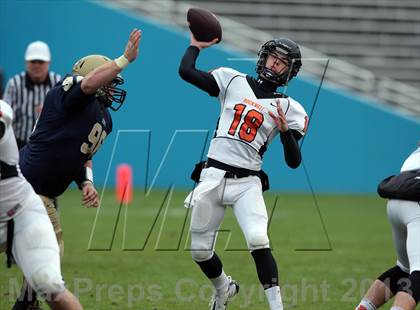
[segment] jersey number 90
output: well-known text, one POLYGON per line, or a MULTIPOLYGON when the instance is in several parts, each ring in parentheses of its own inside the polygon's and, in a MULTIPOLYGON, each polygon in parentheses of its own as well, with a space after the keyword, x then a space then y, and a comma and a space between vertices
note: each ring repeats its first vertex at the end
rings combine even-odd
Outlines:
POLYGON ((106 131, 103 128, 100 123, 95 123, 89 135, 88 134, 88 139, 89 143, 86 143, 86 142, 82 144, 80 149, 82 153, 91 157, 96 153, 99 148, 103 143, 107 135, 106 131))

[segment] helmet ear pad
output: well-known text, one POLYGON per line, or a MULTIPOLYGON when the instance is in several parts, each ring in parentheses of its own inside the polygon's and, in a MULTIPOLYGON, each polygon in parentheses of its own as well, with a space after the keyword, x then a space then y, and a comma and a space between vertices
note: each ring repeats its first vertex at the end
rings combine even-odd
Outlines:
POLYGON ((267 41, 265 44, 263 44, 258 54, 259 58, 257 62, 256 69, 256 73, 265 79, 279 86, 283 86, 287 84, 291 79, 297 75, 302 65, 301 59, 301 55, 299 47, 295 42, 289 39, 285 38, 279 38, 279 39, 267 41), (289 68, 281 73, 277 73, 267 68, 266 69, 267 58, 270 53, 280 54, 288 59, 289 64, 289 68))

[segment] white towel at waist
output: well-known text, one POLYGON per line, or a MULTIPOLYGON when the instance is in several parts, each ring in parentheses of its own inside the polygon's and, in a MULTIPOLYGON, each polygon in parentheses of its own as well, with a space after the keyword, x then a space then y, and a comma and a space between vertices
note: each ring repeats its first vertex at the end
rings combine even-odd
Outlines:
POLYGON ((224 178, 226 171, 222 170, 212 167, 206 168, 202 170, 200 177, 200 181, 198 185, 194 189, 186 198, 184 201, 184 206, 187 208, 193 207, 200 200, 210 191, 219 186, 224 178))

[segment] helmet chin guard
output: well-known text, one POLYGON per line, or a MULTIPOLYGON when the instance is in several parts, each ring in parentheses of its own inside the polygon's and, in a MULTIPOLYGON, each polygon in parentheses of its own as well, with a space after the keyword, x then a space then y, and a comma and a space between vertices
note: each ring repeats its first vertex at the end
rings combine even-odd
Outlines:
POLYGON ((126 95, 126 91, 116 86, 121 85, 125 82, 124 81, 121 76, 117 76, 111 83, 102 87, 97 91, 96 96, 99 101, 103 103, 105 107, 109 108, 114 111, 118 111, 121 107, 125 99, 126 95), (113 103, 117 103, 114 106, 113 103))
POLYGON ((255 69, 257 74, 264 79, 270 81, 278 86, 282 86, 286 85, 291 79, 297 75, 302 65, 301 59, 301 55, 299 47, 295 42, 289 39, 285 38, 278 38, 280 39, 271 40, 263 44, 258 54, 259 58, 255 69), (267 58, 270 53, 277 54, 287 58, 289 65, 288 69, 281 73, 277 73, 270 69, 266 67, 267 58))

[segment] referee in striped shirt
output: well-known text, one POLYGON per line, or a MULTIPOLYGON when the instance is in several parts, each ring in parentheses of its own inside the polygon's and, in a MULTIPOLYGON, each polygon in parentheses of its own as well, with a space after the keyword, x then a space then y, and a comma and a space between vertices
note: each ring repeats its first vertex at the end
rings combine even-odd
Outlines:
POLYGON ((44 42, 40 41, 36 41, 29 44, 26 50, 25 56, 26 66, 26 71, 16 75, 8 81, 3 95, 3 99, 10 104, 14 111, 15 117, 13 127, 19 149, 27 143, 32 132, 36 121, 40 115, 43 105, 44 99, 47 93, 61 78, 59 74, 49 71, 49 67, 51 59, 51 54, 48 45, 44 42))

